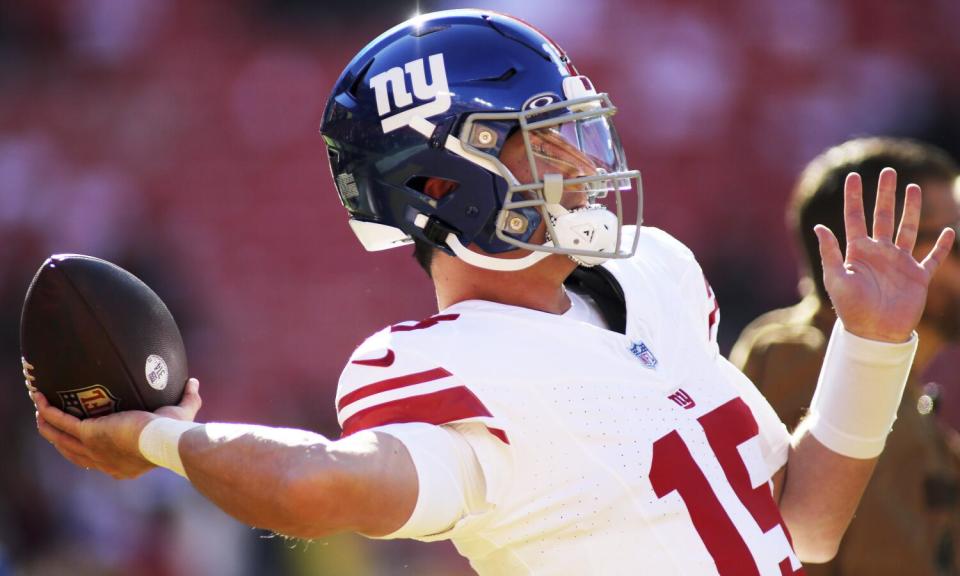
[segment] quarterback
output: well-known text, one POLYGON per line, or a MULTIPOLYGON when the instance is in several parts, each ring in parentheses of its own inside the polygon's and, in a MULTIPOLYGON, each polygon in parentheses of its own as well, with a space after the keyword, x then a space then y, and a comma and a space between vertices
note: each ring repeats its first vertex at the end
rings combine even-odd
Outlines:
POLYGON ((909 185, 899 229, 895 229, 894 172, 886 169, 879 182, 873 230, 865 226, 860 178, 851 173, 845 186, 845 254, 830 229, 817 227, 826 286, 839 317, 807 420, 791 434, 748 380, 717 352, 718 304, 691 252, 665 232, 643 225, 640 174, 629 168, 611 119, 617 110, 554 42, 526 22, 477 9, 432 13, 401 24, 374 39, 346 66, 328 102, 321 127, 334 180, 354 233, 369 251, 414 244, 417 258, 435 283, 439 314, 389 326, 363 342, 345 365, 335 402, 344 437, 335 441, 307 431, 192 421, 200 405, 197 382, 191 379, 181 405, 160 414, 130 411, 79 422, 34 393, 39 432, 72 462, 125 479, 158 465, 182 474, 218 506, 245 523, 306 539, 349 530, 377 538, 451 539, 479 574, 552 574, 763 575, 803 574, 802 561, 823 562, 834 554, 891 429, 916 346, 915 329, 924 307, 929 281, 955 239, 948 228, 921 262, 912 257, 921 205, 920 188, 909 185))

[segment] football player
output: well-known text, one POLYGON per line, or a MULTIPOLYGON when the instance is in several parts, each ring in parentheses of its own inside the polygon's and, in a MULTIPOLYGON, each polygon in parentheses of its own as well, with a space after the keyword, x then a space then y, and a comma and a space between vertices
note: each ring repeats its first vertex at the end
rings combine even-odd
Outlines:
POLYGON ((791 435, 749 381, 717 353, 717 304, 692 253, 665 232, 642 226, 640 173, 629 169, 611 119, 616 109, 552 40, 522 21, 493 12, 459 10, 423 15, 385 32, 362 50, 341 74, 327 106, 321 128, 339 193, 357 237, 369 251, 415 243, 417 256, 434 280, 440 313, 420 321, 395 324, 372 336, 353 353, 341 377, 335 405, 345 436, 336 441, 303 431, 230 424, 195 424, 198 382, 191 380, 178 414, 122 413, 78 422, 35 395, 40 433, 74 463, 126 478, 157 465, 177 471, 228 513, 250 524, 306 539, 348 529, 377 538, 451 539, 480 574, 800 574, 802 558, 819 562, 833 555, 884 444, 910 367, 929 280, 955 239, 946 229, 921 262, 912 257, 920 208, 920 188, 910 186, 899 231, 894 231, 894 172, 885 170, 877 189, 877 214, 872 232, 865 226, 859 177, 847 178, 846 260, 830 230, 818 227, 826 285, 839 316, 807 425, 791 435))

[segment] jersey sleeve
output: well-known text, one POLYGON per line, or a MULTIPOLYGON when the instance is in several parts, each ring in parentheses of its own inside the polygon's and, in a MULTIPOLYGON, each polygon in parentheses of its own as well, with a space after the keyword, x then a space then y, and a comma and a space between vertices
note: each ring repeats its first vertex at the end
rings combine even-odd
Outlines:
POLYGON ((791 437, 786 427, 770 404, 748 378, 726 359, 718 355, 717 362, 720 369, 737 389, 742 399, 746 403, 758 424, 761 447, 761 453, 768 472, 771 476, 786 464, 788 456, 791 437))
POLYGON ((476 531, 496 508, 492 498, 498 487, 509 483, 513 472, 513 460, 506 445, 490 434, 479 424, 455 424, 440 426, 418 423, 405 423, 376 427, 369 431, 388 434, 401 441, 409 453, 417 472, 418 491, 417 502, 409 518, 396 532, 375 539, 409 538, 427 542, 467 536, 476 531))
POLYGON ((706 317, 707 324, 708 340, 714 344, 717 343, 718 330, 720 318, 720 310, 718 301, 715 293, 709 283, 705 275, 703 275, 706 295, 704 312, 706 317))
POLYGON ((688 303, 690 312, 694 315, 693 321, 704 338, 714 349, 718 354, 717 338, 720 316, 719 303, 713 290, 700 266, 691 254, 687 268, 681 279, 681 288, 684 298, 684 302, 688 303))
MULTIPOLYGON (((659 256, 666 273, 671 276, 678 285, 683 311, 693 323, 696 338, 701 339, 711 347, 715 355, 719 355, 719 349, 717 345, 717 337, 720 318, 720 311, 717 298, 694 254, 688 247, 668 233, 654 227, 643 227, 642 233, 652 243, 651 247, 659 256)), ((650 256, 644 253, 643 257, 650 256)))
POLYGON ((730 361, 748 377, 761 392, 790 430, 795 429, 807 412, 815 391, 826 345, 826 339, 821 331, 813 326, 780 324, 776 323, 760 324, 755 322, 746 328, 734 345, 730 354, 730 361))
POLYGON ((403 443, 412 459, 418 478, 418 498, 410 518, 397 531, 375 539, 409 538, 427 542, 464 536, 477 528, 495 507, 492 496, 498 486, 508 482, 512 472, 512 458, 507 447, 478 424, 458 424, 439 426, 420 423, 404 423, 373 428, 369 431, 389 434, 403 443))
POLYGON ((359 431, 390 424, 417 422, 438 425, 473 422, 483 424, 490 434, 509 445, 509 439, 502 425, 477 393, 460 378, 445 367, 412 346, 392 337, 387 329, 370 338, 355 351, 341 375, 336 398, 336 409, 339 423, 345 436, 359 431))
POLYGON ((417 471, 420 490, 415 510, 404 526, 384 538, 408 538, 431 541, 469 535, 490 518, 501 493, 512 483, 513 459, 506 424, 494 414, 483 399, 483 394, 428 354, 439 345, 435 335, 426 341, 418 330, 432 325, 421 323, 412 327, 404 326, 388 328, 368 339, 353 354, 342 372, 336 397, 336 409, 343 436, 369 430, 392 435, 405 445, 417 471))

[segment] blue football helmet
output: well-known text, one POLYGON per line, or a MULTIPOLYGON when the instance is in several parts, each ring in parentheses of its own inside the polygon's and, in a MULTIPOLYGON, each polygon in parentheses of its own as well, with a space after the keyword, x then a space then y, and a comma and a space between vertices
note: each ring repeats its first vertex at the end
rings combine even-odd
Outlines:
POLYGON ((350 213, 350 225, 367 250, 379 250, 407 244, 415 237, 477 266, 497 270, 516 270, 528 267, 553 253, 566 254, 581 265, 591 266, 609 259, 633 256, 638 236, 625 246, 622 192, 637 190, 637 226, 642 218, 642 188, 639 171, 628 170, 621 144, 610 118, 616 111, 606 94, 597 92, 587 77, 579 75, 563 51, 551 40, 525 22, 497 13, 478 10, 450 10, 419 16, 390 29, 367 45, 347 66, 337 82, 324 113, 321 131, 328 149, 331 170, 343 205, 350 213), (471 244, 492 255, 527 249, 531 254, 518 258, 496 258, 467 249, 471 244), (438 197, 425 191, 428 179, 444 180, 448 192, 438 197))

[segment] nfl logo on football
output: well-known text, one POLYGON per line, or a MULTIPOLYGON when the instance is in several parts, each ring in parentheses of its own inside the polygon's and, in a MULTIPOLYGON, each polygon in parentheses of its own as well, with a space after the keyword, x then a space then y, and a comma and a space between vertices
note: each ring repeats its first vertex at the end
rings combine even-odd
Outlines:
POLYGON ((634 342, 630 349, 631 353, 639 359, 646 368, 651 369, 657 369, 658 361, 652 351, 642 342, 634 342))

